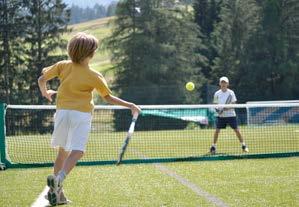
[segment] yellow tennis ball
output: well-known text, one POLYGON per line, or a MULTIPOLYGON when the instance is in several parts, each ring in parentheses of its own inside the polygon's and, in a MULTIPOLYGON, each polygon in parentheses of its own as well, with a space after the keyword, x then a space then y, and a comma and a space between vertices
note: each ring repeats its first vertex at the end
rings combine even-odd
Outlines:
POLYGON ((185 84, 187 85, 185 86, 188 91, 190 91, 194 90, 195 86, 193 82, 189 82, 185 84))

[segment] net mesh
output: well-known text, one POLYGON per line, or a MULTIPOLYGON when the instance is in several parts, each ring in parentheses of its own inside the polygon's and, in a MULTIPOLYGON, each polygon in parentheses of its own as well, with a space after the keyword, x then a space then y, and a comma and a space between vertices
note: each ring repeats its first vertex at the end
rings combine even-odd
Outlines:
MULTIPOLYGON (((133 136, 123 160, 133 160, 183 158, 211 156, 209 152, 215 128, 215 105, 175 105, 173 106, 143 106, 143 113, 139 116, 133 136)), ((299 103, 292 104, 271 104, 253 105, 243 104, 227 105, 235 108, 238 124, 249 150, 248 154, 299 153, 299 103)), ((50 147, 51 134, 53 129, 53 118, 56 108, 52 106, 17 106, 9 105, 6 110, 6 134, 5 141, 8 160, 13 163, 25 164, 52 163, 56 156, 57 150, 50 147)), ((109 106, 97 106, 94 111, 91 130, 85 154, 80 162, 96 162, 115 161, 125 138, 131 119, 130 111, 121 107, 109 106)), ((232 155, 243 155, 241 146, 233 130, 229 127, 222 129, 218 139, 216 156, 232 155)))

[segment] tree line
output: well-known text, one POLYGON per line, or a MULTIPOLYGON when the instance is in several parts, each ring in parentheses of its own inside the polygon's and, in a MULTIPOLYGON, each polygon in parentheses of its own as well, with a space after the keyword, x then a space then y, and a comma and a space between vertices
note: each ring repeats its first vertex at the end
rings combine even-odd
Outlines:
MULTIPOLYGON (((140 104, 166 104, 203 103, 207 102, 207 85, 218 85, 218 78, 224 75, 229 77, 232 87, 236 92, 240 102, 259 100, 294 99, 299 98, 299 88, 296 83, 299 78, 299 7, 299 1, 295 0, 181 0, 127 0, 118 2, 116 9, 116 16, 112 23, 114 25, 111 36, 102 42, 102 47, 111 51, 113 63, 115 67, 115 80, 112 87, 115 92, 122 97, 140 104), (185 91, 184 84, 190 80, 196 83, 196 90, 191 93, 185 91)), ((2 102, 17 104, 39 104, 46 103, 39 94, 36 81, 42 68, 66 57, 66 55, 57 55, 57 49, 66 47, 66 40, 62 40, 62 34, 68 31, 67 26, 71 18, 71 9, 60 0, 0 0, 0 71, 0 98, 2 102)))
POLYGON ((105 40, 105 47, 111 50, 117 73, 114 89, 124 98, 135 101, 140 104, 164 104, 203 103, 207 102, 207 85, 217 85, 219 76, 228 76, 240 102, 260 100, 295 99, 299 97, 299 88, 296 83, 299 78, 299 11, 299 1, 295 0, 194 0, 191 4, 185 1, 165 0, 126 0, 119 3, 116 12, 115 26, 112 35, 105 40), (191 93, 185 92, 184 85, 188 80, 196 83, 196 92, 191 93))
POLYGON ((70 11, 64 3, 60 0, 22 0, 0 0, 0 58, 1 56, 0 65, 0 101, 10 104, 40 104, 45 103, 38 90, 37 79, 40 75, 42 68, 46 66, 50 65, 63 58, 67 58, 66 55, 56 55, 55 51, 60 48, 65 48, 67 42, 61 38, 62 34, 68 31, 67 26, 70 16, 70 11))
POLYGON ((87 21, 100 18, 114 16, 117 4, 117 2, 112 2, 112 3, 107 6, 107 7, 102 5, 96 4, 91 8, 92 7, 89 7, 83 8, 76 5, 72 5, 70 8, 71 13, 70 20, 69 24, 73 24, 87 21))

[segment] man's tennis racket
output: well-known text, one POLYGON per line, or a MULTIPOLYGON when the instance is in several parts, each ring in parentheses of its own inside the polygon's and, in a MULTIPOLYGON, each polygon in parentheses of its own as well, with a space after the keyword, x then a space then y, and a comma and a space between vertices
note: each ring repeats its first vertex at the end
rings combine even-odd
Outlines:
POLYGON ((121 148, 118 159, 116 165, 119 165, 120 164, 125 153, 127 147, 131 138, 135 128, 135 124, 137 120, 139 114, 137 113, 135 114, 134 114, 128 131, 126 138, 121 148))
MULTIPOLYGON (((232 96, 230 93, 226 100, 225 104, 230 104, 232 100, 232 96)), ((223 109, 218 109, 216 110, 219 115, 220 115, 224 112, 225 108, 221 108, 223 109)))

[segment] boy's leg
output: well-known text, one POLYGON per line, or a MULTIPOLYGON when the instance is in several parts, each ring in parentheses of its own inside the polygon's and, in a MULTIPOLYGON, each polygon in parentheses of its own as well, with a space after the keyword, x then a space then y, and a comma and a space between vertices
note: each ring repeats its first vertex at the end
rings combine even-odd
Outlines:
POLYGON ((63 165, 69 154, 70 153, 64 150, 64 149, 60 147, 59 150, 57 157, 54 164, 54 175, 56 176, 61 169, 62 169, 63 165))
POLYGON ((77 150, 73 150, 69 155, 65 161, 62 168, 58 174, 57 176, 59 176, 62 171, 66 174, 65 175, 69 174, 70 172, 81 158, 83 157, 84 153, 83 151, 77 150))
POLYGON ((218 140, 219 132, 220 134, 220 129, 217 128, 214 133, 213 142, 214 145, 216 145, 218 140))
POLYGON ((216 152, 216 145, 218 140, 219 132, 220 134, 220 129, 218 128, 217 127, 214 133, 213 141, 212 145, 210 149, 210 153, 213 154, 217 153, 216 152))
MULTIPOLYGON (((64 195, 62 188, 62 183, 66 176, 74 167, 77 163, 77 161, 84 155, 83 151, 75 150, 73 150, 65 159, 61 168, 56 174, 57 175, 52 175, 48 176, 47 182, 50 189, 48 193, 48 199, 51 205, 62 204, 68 203, 67 202, 67 200, 64 195)), ((57 164, 57 168, 54 171, 58 170, 61 163, 60 164, 61 159, 56 159, 58 160, 57 164)), ((64 157, 65 153, 64 149, 60 154, 60 158, 64 157)))
POLYGON ((61 169, 57 172, 56 179, 59 184, 61 184, 66 177, 75 166, 77 163, 82 157, 84 153, 83 151, 75 150, 73 150, 68 156, 65 160, 61 169))
MULTIPOLYGON (((64 163, 69 154, 70 153, 66 151, 61 147, 59 147, 59 149, 57 157, 54 164, 54 174, 56 177, 58 173, 62 168, 64 163)), ((53 193, 53 188, 50 188, 47 195, 46 194, 46 199, 53 203, 54 201, 52 200, 56 200, 56 202, 60 204, 64 204, 67 203, 67 200, 63 192, 62 186, 61 186, 57 194, 53 193), (57 197, 58 194, 60 199, 54 198, 52 197, 57 197)), ((54 183, 52 182, 54 181, 49 181, 54 178, 53 176, 49 176, 47 180, 48 184, 51 182, 54 183)))
POLYGON ((235 117, 230 117, 229 120, 229 124, 234 131, 239 140, 241 144, 241 147, 244 152, 248 152, 248 149, 244 141, 244 139, 241 134, 239 130, 237 122, 237 118, 235 117))
POLYGON ((216 145, 218 140, 219 132, 220 134, 220 129, 225 128, 226 126, 226 122, 225 118, 219 117, 217 117, 216 120, 216 129, 214 133, 212 147, 211 145, 210 152, 211 154, 215 154, 216 152, 216 145))
POLYGON ((249 151, 248 148, 245 143, 244 139, 241 134, 238 128, 235 128, 234 130, 236 134, 236 135, 238 138, 241 144, 242 149, 244 152, 248 152, 249 151))
POLYGON ((242 143, 244 142, 244 140, 238 128, 234 129, 235 133, 238 138, 241 144, 242 143))

